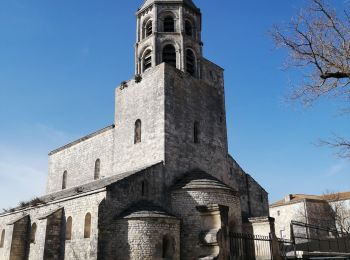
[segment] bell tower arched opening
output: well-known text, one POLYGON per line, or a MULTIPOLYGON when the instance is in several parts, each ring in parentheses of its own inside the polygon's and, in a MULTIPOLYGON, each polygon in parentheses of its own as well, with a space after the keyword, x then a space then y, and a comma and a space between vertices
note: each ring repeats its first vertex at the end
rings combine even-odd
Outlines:
POLYGON ((169 64, 184 72, 186 72, 195 77, 201 78, 201 61, 202 55, 201 28, 201 13, 191 0, 172 1, 152 0, 146 0, 137 13, 137 42, 135 46, 136 50, 135 54, 136 66, 135 74, 140 75, 152 68, 164 62, 169 64), (187 45, 191 47, 193 53, 186 52, 187 45))

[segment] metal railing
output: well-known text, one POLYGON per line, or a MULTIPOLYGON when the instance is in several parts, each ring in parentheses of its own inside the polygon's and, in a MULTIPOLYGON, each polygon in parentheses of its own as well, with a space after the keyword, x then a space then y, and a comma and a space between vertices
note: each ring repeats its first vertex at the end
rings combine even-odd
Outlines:
POLYGON ((240 233, 230 233, 230 260, 272 260, 276 258, 281 259, 296 259, 299 257, 307 259, 315 259, 318 257, 324 257, 321 259, 350 259, 350 238, 349 234, 339 232, 335 229, 326 228, 294 221, 291 224, 291 240, 272 238, 272 236, 262 236, 240 233))
POLYGON ((262 259, 272 259, 272 249, 271 238, 267 236, 255 236, 250 234, 236 233, 230 233, 230 246, 231 258, 229 259, 235 260, 239 260, 262 259))
POLYGON ((329 252, 346 253, 350 253, 350 238, 349 234, 340 232, 335 229, 322 227, 305 223, 293 221, 291 223, 291 235, 296 251, 315 252, 329 252))

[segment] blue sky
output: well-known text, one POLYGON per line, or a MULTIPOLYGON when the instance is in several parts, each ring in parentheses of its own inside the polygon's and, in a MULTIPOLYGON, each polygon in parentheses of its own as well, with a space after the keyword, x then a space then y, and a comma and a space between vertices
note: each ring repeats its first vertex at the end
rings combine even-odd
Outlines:
MULTIPOLYGON (((134 70, 135 12, 142 1, 118 0, 77 0, 73 1, 21 0, 0 0, 0 187, 0 208, 15 206, 17 202, 43 194, 46 182, 48 152, 68 142, 113 123, 114 103, 114 89, 122 81, 131 78, 134 70)), ((325 99, 306 109, 297 104, 286 103, 285 98, 291 86, 300 76, 299 72, 282 70, 285 52, 274 48, 267 32, 273 24, 287 22, 306 2, 291 0, 222 0, 218 1, 196 0, 203 13, 203 28, 204 56, 225 68, 226 104, 227 108, 229 145, 230 152, 243 168, 260 182, 270 194, 270 202, 274 201, 290 193, 322 193, 327 190, 338 191, 350 190, 350 162, 335 157, 332 150, 312 145, 320 138, 326 138, 335 133, 346 136, 350 131, 349 117, 338 116, 340 105, 335 100, 325 99)), ((337 5, 348 4, 338 0, 337 5)))

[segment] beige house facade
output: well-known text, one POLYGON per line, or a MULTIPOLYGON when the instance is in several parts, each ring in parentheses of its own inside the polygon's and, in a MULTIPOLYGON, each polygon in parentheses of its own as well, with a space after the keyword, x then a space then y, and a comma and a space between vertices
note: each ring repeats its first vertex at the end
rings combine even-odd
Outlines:
POLYGON ((275 225, 276 235, 280 238, 287 239, 291 239, 291 222, 293 221, 300 222, 318 227, 333 229, 336 229, 341 232, 349 232, 350 222, 350 192, 342 192, 338 193, 334 193, 325 195, 319 195, 291 194, 280 200, 270 205, 270 216, 275 218, 275 225))

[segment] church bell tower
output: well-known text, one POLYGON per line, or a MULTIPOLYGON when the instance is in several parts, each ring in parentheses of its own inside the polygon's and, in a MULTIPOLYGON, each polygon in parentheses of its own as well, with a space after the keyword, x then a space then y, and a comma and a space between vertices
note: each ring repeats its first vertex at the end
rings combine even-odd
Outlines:
POLYGON ((137 12, 137 41, 135 47, 135 62, 136 66, 135 73, 140 75, 144 73, 149 69, 158 65, 163 62, 170 64, 178 69, 191 75, 197 78, 201 78, 201 63, 202 53, 201 30, 201 12, 191 0, 146 0, 137 12))
POLYGON ((199 168, 221 179, 228 176, 227 156, 228 158, 224 85, 224 72, 222 68, 204 57, 202 52, 201 27, 202 16, 200 11, 191 0, 146 0, 138 10, 136 14, 137 20, 137 28, 135 50, 135 78, 124 82, 116 89, 115 138, 114 157, 113 172, 124 172, 163 162, 166 170, 164 176, 166 183, 170 185, 174 179, 188 171, 199 168))

